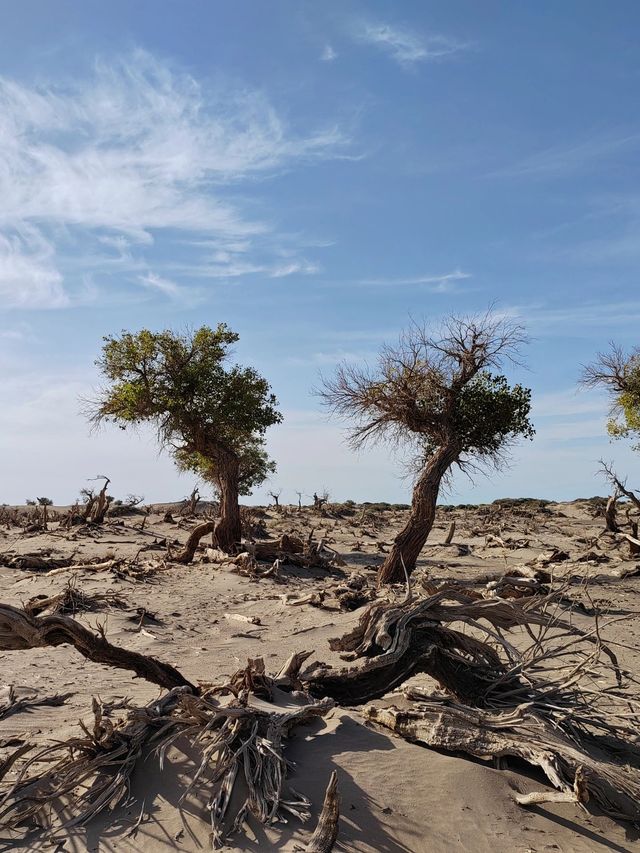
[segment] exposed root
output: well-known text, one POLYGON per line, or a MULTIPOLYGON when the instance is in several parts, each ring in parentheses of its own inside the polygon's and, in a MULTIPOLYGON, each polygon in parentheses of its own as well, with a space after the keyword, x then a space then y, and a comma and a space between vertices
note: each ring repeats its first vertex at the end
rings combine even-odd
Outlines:
POLYGON ((62 706, 73 693, 57 694, 52 696, 38 697, 36 693, 20 697, 17 696, 13 685, 8 685, 3 691, 5 695, 0 697, 0 720, 4 719, 19 712, 45 706, 52 707, 62 706))
MULTIPOLYGON (((303 678, 310 693, 315 696, 327 695, 344 705, 364 704, 386 694, 417 673, 427 673, 459 699, 473 705, 483 706, 492 693, 520 688, 519 671, 521 656, 500 632, 518 627, 547 626, 550 618, 545 609, 553 599, 549 597, 527 599, 524 606, 501 599, 479 600, 458 590, 445 589, 420 601, 407 601, 400 603, 376 602, 366 609, 352 632, 330 642, 331 649, 342 651, 344 660, 366 659, 363 664, 337 672, 318 666, 304 673, 303 678), (475 629, 478 636, 448 626, 459 622, 475 629)), ((556 626, 572 637, 581 633, 565 620, 554 617, 556 626)))

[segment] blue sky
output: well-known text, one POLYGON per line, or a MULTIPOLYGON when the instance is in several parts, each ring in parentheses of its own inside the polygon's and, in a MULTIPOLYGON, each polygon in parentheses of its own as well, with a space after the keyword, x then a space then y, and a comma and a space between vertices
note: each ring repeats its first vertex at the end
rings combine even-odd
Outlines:
POLYGON ((98 472, 111 475, 116 494, 141 493, 149 500, 180 498, 191 486, 157 450, 150 436, 110 430, 91 436, 78 403, 99 381, 93 364, 103 335, 124 329, 176 327, 225 322, 241 334, 237 360, 255 364, 270 379, 286 418, 268 437, 280 469, 266 489, 282 489, 283 501, 326 487, 335 498, 407 500, 410 485, 384 447, 354 456, 343 443, 343 425, 326 420, 310 390, 339 360, 371 361, 382 342, 393 341, 411 316, 435 323, 445 314, 482 311, 490 304, 525 323, 532 339, 526 353, 527 368, 510 374, 533 388, 536 440, 515 451, 511 471, 475 482, 456 479, 451 500, 482 501, 509 494, 568 498, 605 491, 596 473, 601 455, 638 480, 639 457, 605 436, 606 400, 595 392, 575 392, 581 366, 610 340, 637 345, 640 320, 640 159, 638 3, 360 2, 129 2, 0 0, 0 501, 15 502, 38 493, 65 503, 98 472))

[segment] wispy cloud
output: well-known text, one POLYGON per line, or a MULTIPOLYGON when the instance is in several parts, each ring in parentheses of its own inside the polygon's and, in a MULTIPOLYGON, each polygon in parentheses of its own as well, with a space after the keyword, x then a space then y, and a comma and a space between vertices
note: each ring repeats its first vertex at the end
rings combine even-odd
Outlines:
POLYGON ((161 235, 205 235, 227 251, 229 267, 250 255, 258 241, 263 254, 268 248, 272 225, 246 215, 238 201, 229 199, 228 187, 258 175, 269 176, 293 165, 338 155, 346 140, 336 127, 300 135, 288 128, 262 94, 243 90, 204 88, 196 79, 139 50, 125 57, 97 63, 93 76, 58 85, 32 86, 0 77, 0 293, 4 305, 18 307, 62 307, 71 299, 64 276, 65 261, 81 245, 96 258, 133 260, 133 252, 145 253, 161 235))
POLYGON ((388 24, 362 21, 355 28, 355 36, 357 40, 374 46, 384 51, 401 66, 408 67, 420 62, 442 60, 469 48, 467 44, 450 37, 438 34, 432 34, 424 36, 405 27, 392 26, 388 24))
POLYGON ((640 144, 640 133, 621 132, 617 134, 606 134, 598 133, 584 140, 547 147, 531 154, 509 165, 491 172, 489 177, 526 177, 557 176, 573 174, 592 168, 611 158, 617 158, 626 152, 636 149, 640 144))
POLYGON ((460 270, 455 270, 451 272, 441 275, 424 275, 403 277, 373 278, 359 280, 358 284, 364 285, 396 287, 407 286, 423 286, 431 292, 438 293, 450 293, 457 289, 458 282, 472 278, 471 273, 466 273, 460 270))
POLYGON ((138 278, 139 283, 144 287, 149 289, 158 291, 163 294, 171 298, 176 298, 180 296, 181 288, 176 283, 166 278, 160 276, 152 272, 150 272, 138 278))
POLYGON ((575 388, 569 388, 563 390, 536 394, 533 399, 533 414, 535 418, 581 417, 587 414, 597 414, 601 419, 601 428, 608 411, 608 404, 606 396, 590 390, 587 394, 575 388))
POLYGON ((513 305, 500 310, 499 314, 523 320, 536 337, 549 336, 556 336, 560 326, 563 335, 592 337, 594 329, 605 330, 614 327, 637 327, 640 322, 640 299, 608 302, 585 302, 581 304, 573 304, 567 307, 557 307, 539 304, 513 305))
POLYGON ((69 302, 69 297, 63 286, 62 276, 55 266, 53 246, 37 230, 25 229, 20 233, 0 233, 0 306, 8 308, 56 308, 66 306, 69 302))
POLYGON ((327 62, 331 62, 336 59, 338 54, 330 44, 324 45, 324 47, 320 57, 321 60, 327 62))

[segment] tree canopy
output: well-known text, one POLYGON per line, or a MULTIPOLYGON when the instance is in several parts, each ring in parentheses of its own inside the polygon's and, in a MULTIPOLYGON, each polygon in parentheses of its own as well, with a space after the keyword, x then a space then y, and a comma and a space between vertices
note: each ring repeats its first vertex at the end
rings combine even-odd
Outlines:
POLYGON ((136 333, 122 332, 120 336, 105 336, 102 354, 96 363, 110 384, 101 395, 93 411, 94 422, 111 421, 123 426, 147 421, 155 425, 162 444, 185 451, 207 454, 220 450, 240 451, 248 442, 260 440, 268 427, 281 421, 276 399, 267 381, 253 368, 227 364, 230 348, 240 337, 223 323, 214 329, 204 326, 191 333, 177 334, 169 330, 154 332, 145 329, 136 333))
POLYGON ((383 347, 375 369, 342 364, 333 378, 325 380, 321 395, 325 402, 334 412, 352 422, 350 441, 357 448, 369 441, 388 440, 397 444, 415 443, 426 456, 448 443, 457 446, 459 461, 471 460, 499 463, 511 442, 519 437, 532 438, 535 430, 530 422, 531 392, 519 384, 510 387, 505 376, 492 373, 490 369, 511 358, 525 339, 519 327, 488 315, 480 320, 449 318, 440 337, 430 335, 426 328, 415 323, 402 335, 398 345, 383 347))
MULTIPOLYGON (((211 531, 218 546, 230 554, 239 543, 242 535, 238 498, 264 479, 275 467, 268 457, 264 445, 266 428, 281 421, 276 399, 267 381, 253 368, 229 363, 229 349, 240 337, 223 323, 214 329, 204 326, 194 331, 181 334, 170 331, 154 332, 147 330, 106 337, 97 364, 108 383, 89 409, 94 423, 113 422, 123 427, 148 422, 155 425, 160 443, 171 450, 180 468, 196 471, 215 484, 220 498, 220 515, 211 531)), ((187 550, 190 559, 195 549, 194 545, 187 550)))
POLYGON ((331 379, 326 380, 320 393, 325 402, 335 413, 351 422, 350 440, 357 448, 370 441, 385 441, 412 446, 416 452, 411 512, 405 526, 395 537, 392 547, 378 573, 378 584, 401 581, 411 572, 433 526, 440 484, 454 464, 464 467, 487 463, 498 465, 503 462, 509 445, 519 437, 533 438, 534 430, 529 418, 531 399, 530 391, 519 384, 510 387, 503 373, 491 373, 506 360, 513 361, 525 337, 520 327, 490 313, 480 318, 449 317, 438 336, 430 334, 426 327, 414 323, 401 336, 397 346, 384 346, 374 368, 342 364, 331 379))
POLYGON ((615 438, 627 438, 638 439, 635 449, 640 450, 640 346, 629 352, 612 343, 608 352, 599 353, 594 363, 584 368, 583 377, 583 384, 592 387, 600 386, 608 389, 611 399, 610 418, 607 425, 608 433, 615 438))

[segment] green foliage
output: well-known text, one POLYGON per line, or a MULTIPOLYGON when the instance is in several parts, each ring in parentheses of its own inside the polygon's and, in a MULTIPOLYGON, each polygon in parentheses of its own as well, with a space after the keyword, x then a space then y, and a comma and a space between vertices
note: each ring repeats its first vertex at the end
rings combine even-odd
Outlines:
POLYGON ((114 422, 123 428, 145 422, 155 424, 162 444, 170 447, 179 464, 215 480, 217 467, 230 458, 240 460, 242 486, 247 489, 261 481, 273 468, 263 448, 265 430, 281 420, 276 400, 267 381, 253 368, 228 364, 229 349, 240 337, 223 323, 214 329, 204 326, 192 332, 180 334, 167 330, 160 332, 143 331, 105 337, 102 354, 96 363, 108 381, 108 386, 92 409, 92 417, 95 422, 114 422))
POLYGON ((531 391, 518 384, 511 388, 503 375, 493 375, 487 371, 482 371, 461 389, 456 399, 453 420, 455 433, 462 445, 462 452, 477 456, 494 456, 508 440, 518 437, 533 439, 535 431, 529 419, 531 404, 531 391))
MULTIPOLYGON (((615 407, 618 417, 610 419, 607 425, 608 432, 614 438, 640 438, 640 355, 631 356, 626 364, 625 377, 625 389, 618 393, 615 399, 615 407)), ((640 451, 640 442, 634 448, 640 451)))
MULTIPOLYGON (((256 441, 249 443, 239 451, 239 495, 244 496, 250 495, 253 490, 276 471, 276 462, 270 459, 260 442, 256 441)), ((188 470, 200 476, 206 481, 217 487, 218 483, 217 468, 215 461, 207 458, 198 452, 186 453, 177 451, 174 456, 182 470, 188 470)))
MULTIPOLYGON (((604 387, 609 391, 611 402, 611 417, 607 425, 608 433, 615 438, 640 438, 640 346, 629 352, 612 342, 609 350, 598 355, 593 364, 586 366, 583 372, 582 383, 589 387, 604 387)), ((633 449, 640 450, 640 441, 633 449)))

